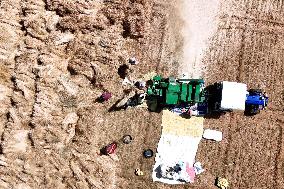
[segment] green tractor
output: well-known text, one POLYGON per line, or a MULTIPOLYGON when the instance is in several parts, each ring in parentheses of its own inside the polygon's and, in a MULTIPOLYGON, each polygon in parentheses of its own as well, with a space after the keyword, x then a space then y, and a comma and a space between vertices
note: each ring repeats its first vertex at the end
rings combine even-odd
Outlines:
POLYGON ((210 85, 205 88, 204 81, 203 79, 176 79, 172 77, 167 78, 163 78, 158 75, 147 83, 147 90, 148 106, 151 111, 156 111, 165 107, 167 107, 174 112, 185 115, 189 114, 191 115, 198 116, 211 115, 240 110, 245 112, 245 115, 254 115, 265 109, 268 103, 268 98, 266 94, 260 90, 247 90, 247 84, 242 83, 227 81, 216 82, 215 84, 210 85))
POLYGON ((168 107, 181 105, 182 106, 186 105, 190 106, 198 103, 202 103, 205 101, 204 86, 204 79, 176 79, 172 77, 167 78, 163 78, 158 75, 148 82, 148 86, 147 91, 148 98, 151 102, 150 103, 149 110, 156 111, 158 107, 163 107, 168 106, 168 107))

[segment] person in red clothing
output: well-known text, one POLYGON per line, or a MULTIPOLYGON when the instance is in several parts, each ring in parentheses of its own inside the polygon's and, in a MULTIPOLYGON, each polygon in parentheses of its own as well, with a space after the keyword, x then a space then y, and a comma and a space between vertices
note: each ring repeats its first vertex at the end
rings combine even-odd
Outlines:
POLYGON ((112 96, 113 95, 109 92, 103 92, 99 98, 99 101, 102 102, 108 101, 112 96))
POLYGON ((117 144, 118 143, 114 142, 110 144, 109 144, 102 149, 101 151, 101 155, 108 155, 115 154, 117 148, 117 144))
POLYGON ((106 153, 107 155, 114 154, 116 150, 117 146, 117 143, 115 142, 112 143, 106 146, 106 153))

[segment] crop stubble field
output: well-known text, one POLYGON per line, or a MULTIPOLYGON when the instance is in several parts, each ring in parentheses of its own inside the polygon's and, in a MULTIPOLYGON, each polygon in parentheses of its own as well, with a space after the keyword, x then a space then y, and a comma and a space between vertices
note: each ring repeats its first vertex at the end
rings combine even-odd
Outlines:
MULTIPOLYGON (((225 140, 220 144, 204 141, 200 145, 198 157, 208 163, 208 169, 209 173, 205 173, 205 177, 212 180, 215 176, 221 175, 229 179, 231 183, 231 188, 283 188, 283 125, 283 111, 284 95, 283 91, 284 81, 283 67, 284 53, 283 39, 284 29, 283 18, 284 10, 282 1, 226 1, 221 7, 221 11, 218 31, 212 41, 207 59, 208 65, 205 78, 208 83, 223 80, 227 80, 243 82, 247 84, 249 88, 262 88, 267 92, 270 98, 268 109, 253 117, 245 117, 238 113, 233 113, 216 120, 207 119, 205 126, 222 130, 225 138, 225 140)), ((201 177, 200 182, 205 184, 208 180, 201 177)))
POLYGON ((95 2, 83 1, 46 1, 20 0, 14 1, 2 0, 0 20, 3 34, 0 39, 1 59, 1 93, 5 97, 1 99, 1 127, 0 188, 128 188, 132 189, 145 188, 157 189, 176 188, 215 188, 214 183, 215 176, 223 176, 229 180, 231 188, 284 188, 284 153, 283 149, 284 103, 284 6, 282 0, 245 0, 220 0, 217 30, 207 44, 202 62, 205 68, 203 75, 207 84, 224 80, 244 82, 251 88, 264 88, 270 96, 269 108, 254 117, 245 117, 240 113, 229 113, 217 119, 206 119, 204 127, 222 130, 225 139, 220 143, 203 140, 200 144, 197 158, 203 165, 206 170, 192 185, 172 186, 152 182, 151 173, 154 159, 143 159, 141 152, 146 148, 156 148, 161 132, 161 114, 149 112, 145 109, 129 109, 125 111, 108 112, 110 108, 123 94, 123 88, 116 69, 134 55, 140 60, 140 64, 132 68, 131 77, 136 78, 141 77, 148 72, 155 71, 165 76, 176 75, 178 66, 181 62, 183 42, 179 32, 183 24, 178 15, 179 5, 177 1, 147 0, 99 1, 95 2), (100 148, 114 140, 118 141, 118 161, 97 154, 100 148), (101 104, 94 101, 104 89, 113 91, 113 98, 108 102, 101 104), (131 144, 123 145, 120 140, 124 134, 130 134, 135 138, 131 144), (73 35, 73 39, 61 44, 60 38, 67 33, 73 35), (146 176, 138 177, 133 174, 135 168, 141 168, 146 176), (20 143, 18 137, 24 141, 20 143))

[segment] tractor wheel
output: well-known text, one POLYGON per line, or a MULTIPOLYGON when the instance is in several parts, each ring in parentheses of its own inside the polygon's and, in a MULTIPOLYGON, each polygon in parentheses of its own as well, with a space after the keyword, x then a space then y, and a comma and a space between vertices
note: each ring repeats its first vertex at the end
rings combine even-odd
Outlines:
POLYGON ((250 115, 255 115, 260 113, 260 111, 261 110, 257 109, 258 110, 252 109, 250 113, 252 114, 250 115))
POLYGON ((250 89, 249 92, 252 93, 262 93, 262 90, 260 89, 250 89))
POLYGON ((152 150, 150 149, 146 149, 148 150, 144 150, 143 154, 145 158, 149 158, 153 157, 153 153, 154 154, 152 150))
POLYGON ((253 116, 259 113, 260 113, 260 112, 259 108, 253 105, 250 105, 246 107, 245 111, 245 115, 248 116, 253 116))

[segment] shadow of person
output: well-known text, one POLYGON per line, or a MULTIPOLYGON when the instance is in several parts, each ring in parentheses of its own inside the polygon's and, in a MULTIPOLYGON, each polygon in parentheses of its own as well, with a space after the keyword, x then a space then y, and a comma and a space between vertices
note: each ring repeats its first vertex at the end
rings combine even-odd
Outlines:
POLYGON ((158 98, 152 95, 148 95, 150 96, 146 96, 146 103, 149 111, 152 112, 160 113, 162 111, 163 107, 159 106, 158 102, 158 98))
POLYGON ((156 175, 157 178, 162 178, 162 174, 161 165, 160 165, 155 169, 156 175))
POLYGON ((125 76, 126 78, 129 73, 129 66, 125 64, 121 65, 118 69, 118 72, 117 72, 120 77, 120 78, 125 79, 125 76))

